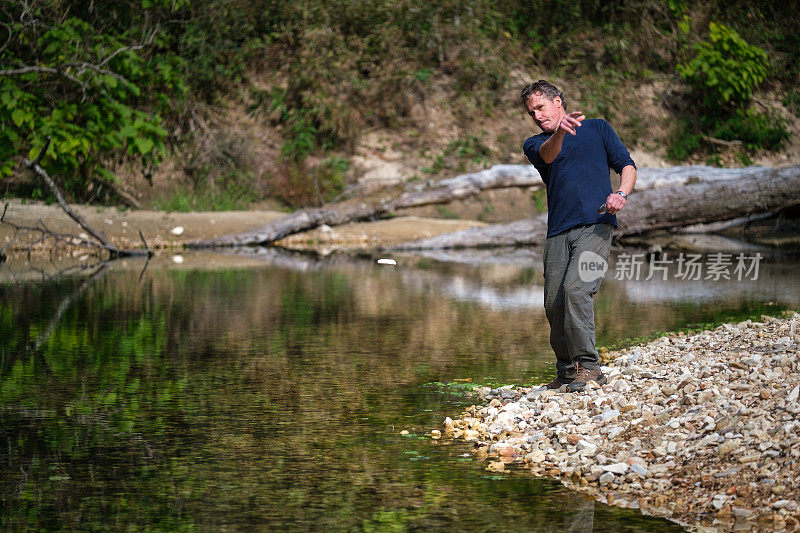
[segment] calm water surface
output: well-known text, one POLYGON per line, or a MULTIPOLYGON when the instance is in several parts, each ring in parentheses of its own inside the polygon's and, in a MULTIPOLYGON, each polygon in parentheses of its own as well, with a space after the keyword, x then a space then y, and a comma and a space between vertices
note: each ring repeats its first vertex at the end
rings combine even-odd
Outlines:
MULTIPOLYGON (((671 531, 680 529, 666 521, 594 503, 552 481, 532 478, 521 469, 508 475, 492 475, 470 456, 468 444, 434 442, 424 436, 470 403, 468 398, 436 382, 530 383, 543 381, 554 374, 542 304, 540 260, 526 251, 468 255, 398 257, 399 267, 378 267, 371 258, 313 258, 266 251, 252 258, 211 255, 187 256, 185 263, 131 261, 43 280, 4 264, 0 294, 0 525, 9 530, 260 530, 400 531, 424 529, 494 531, 671 531)), ((759 282, 607 281, 596 298, 598 339, 601 344, 714 319, 724 313, 756 310, 769 301, 778 306, 798 306, 800 275, 796 259, 773 259, 763 265, 759 282)))

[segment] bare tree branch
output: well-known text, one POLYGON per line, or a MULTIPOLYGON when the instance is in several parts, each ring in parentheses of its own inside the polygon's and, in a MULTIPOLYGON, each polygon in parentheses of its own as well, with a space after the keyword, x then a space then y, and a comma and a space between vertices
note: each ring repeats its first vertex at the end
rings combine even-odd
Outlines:
POLYGON ((39 164, 50 143, 50 137, 34 161, 25 160, 25 164, 34 171, 37 175, 43 179, 55 196, 63 210, 86 231, 96 239, 103 244, 103 246, 113 253, 118 253, 119 251, 102 233, 93 228, 79 215, 72 210, 58 187, 49 175, 39 164))
POLYGON ((152 252, 140 228, 138 231, 141 240, 144 245, 146 250, 152 255, 152 252))
POLYGON ((143 251, 139 250, 121 250, 108 240, 103 233, 95 229, 90 225, 77 213, 70 207, 59 188, 46 171, 39 164, 50 143, 50 137, 47 141, 35 160, 32 161, 25 159, 26 166, 34 171, 48 186, 56 198, 64 212, 93 237, 102 244, 102 248, 106 250, 114 257, 152 254, 150 250, 143 251))
POLYGON ((105 58, 104 60, 100 62, 98 66, 102 67, 105 65, 118 54, 126 51, 130 51, 139 50, 144 48, 152 43, 159 29, 159 24, 156 24, 149 36, 143 43, 129 46, 121 47, 105 58))
POLYGON ((477 195, 483 190, 499 188, 517 187, 542 188, 543 184, 539 175, 530 165, 496 165, 492 168, 440 181, 437 188, 407 191, 395 199, 382 201, 373 205, 352 206, 351 204, 337 205, 328 205, 321 208, 300 210, 255 229, 237 234, 196 241, 189 244, 190 247, 214 247, 270 244, 287 236, 325 224, 333 226, 355 221, 384 217, 399 210, 426 205, 440 204, 477 195))
POLYGON ((25 66, 14 69, 0 70, 0 76, 18 76, 33 72, 39 72, 59 75, 73 82, 81 87, 85 95, 85 91, 89 89, 89 85, 76 77, 69 74, 62 69, 49 67, 31 66, 25 66))
POLYGON ((142 207, 141 203, 131 194, 126 191, 120 186, 112 181, 102 182, 96 180, 101 186, 106 185, 126 203, 130 206, 139 209, 143 208, 142 207))
POLYGON ((0 223, 6 224, 15 230, 12 240, 2 248, 2 253, 10 249, 23 235, 36 232, 40 234, 39 238, 29 243, 30 248, 44 242, 49 238, 70 245, 87 247, 99 250, 104 250, 103 246, 93 241, 75 235, 58 233, 49 229, 42 220, 38 220, 35 225, 31 226, 21 225, 6 219, 9 204, 6 203, 1 217, 0 215, 0 223))
POLYGON ((713 144, 720 146, 730 147, 741 146, 744 144, 742 140, 737 140, 729 141, 713 137, 702 135, 702 139, 707 142, 713 144))
POLYGON ((110 70, 101 68, 100 66, 85 62, 71 62, 64 65, 76 67, 80 69, 77 74, 79 75, 83 74, 87 70, 91 70, 101 74, 111 76, 120 81, 126 84, 132 83, 124 77, 117 73, 110 70))
POLYGON ((8 24, 0 23, 8 33, 8 37, 4 44, 0 48, 0 58, 2 58, 2 55, 7 47, 8 47, 14 38, 13 31, 12 33, 11 28, 8 24))
POLYGON ((147 45, 144 44, 122 47, 118 49, 108 56, 96 66, 101 67, 105 65, 117 55, 120 53, 127 51, 131 51, 143 49, 147 45))
POLYGON ((46 154, 46 152, 49 147, 52 138, 48 136, 47 140, 46 140, 45 144, 39 152, 36 158, 30 165, 35 166, 39 165, 41 161, 46 154))

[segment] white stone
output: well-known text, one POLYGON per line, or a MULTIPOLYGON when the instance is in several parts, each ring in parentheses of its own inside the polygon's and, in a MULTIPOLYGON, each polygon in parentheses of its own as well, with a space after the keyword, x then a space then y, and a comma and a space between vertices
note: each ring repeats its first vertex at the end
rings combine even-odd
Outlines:
POLYGON ((609 439, 613 439, 615 437, 619 434, 625 431, 625 427, 615 426, 611 428, 610 428, 608 432, 608 437, 609 439))
POLYGON ((621 463, 616 463, 608 465, 602 465, 601 468, 606 472, 611 472, 615 474, 619 474, 621 475, 627 473, 630 466, 626 463, 619 462, 621 463))
POLYGON ((668 471, 668 467, 666 465, 662 464, 658 464, 654 465, 651 465, 649 469, 650 472, 655 475, 658 474, 663 474, 667 472, 668 471))
POLYGON ((787 403, 788 402, 792 402, 797 401, 800 396, 800 385, 798 385, 793 388, 789 393, 786 398, 787 403))
POLYGON ((727 500, 727 496, 725 495, 717 495, 713 497, 711 504, 715 509, 721 509, 725 504, 727 500))
POLYGON ((616 418, 620 415, 619 411, 615 409, 608 409, 602 413, 593 417, 594 420, 598 420, 603 422, 607 422, 616 418))
POLYGON ((526 456, 532 463, 537 464, 545 460, 545 455, 543 451, 538 450, 534 450, 526 456))
POLYGON ((614 481, 615 477, 613 473, 609 472, 604 472, 599 478, 599 483, 602 485, 606 485, 614 481))
POLYGON ((598 447, 597 445, 593 443, 586 440, 579 440, 576 447, 578 451, 585 455, 593 455, 597 451, 598 447))
POLYGON ((617 379, 613 385, 613 391, 620 393, 627 393, 631 391, 631 386, 623 379, 617 379))

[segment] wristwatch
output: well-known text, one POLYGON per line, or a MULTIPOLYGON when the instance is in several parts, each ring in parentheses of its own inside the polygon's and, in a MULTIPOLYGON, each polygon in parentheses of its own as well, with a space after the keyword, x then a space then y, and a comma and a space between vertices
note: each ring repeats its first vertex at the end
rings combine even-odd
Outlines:
POLYGON ((618 191, 616 191, 615 194, 619 194, 620 195, 624 198, 625 198, 626 200, 628 195, 624 192, 620 190, 618 191))

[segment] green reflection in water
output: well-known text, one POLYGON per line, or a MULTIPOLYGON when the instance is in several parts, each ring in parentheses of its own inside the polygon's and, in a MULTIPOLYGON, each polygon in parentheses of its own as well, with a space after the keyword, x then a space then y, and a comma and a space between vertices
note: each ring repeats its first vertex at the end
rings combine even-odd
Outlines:
MULTIPOLYGON (((82 279, 2 288, 0 308, 0 457, 3 527, 94 530, 289 529, 390 531, 429 528, 505 531, 585 529, 593 526, 596 531, 668 531, 677 527, 635 513, 594 504, 550 481, 531 479, 527 474, 492 476, 470 457, 467 444, 439 444, 424 437, 445 418, 457 414, 468 399, 426 384, 458 378, 502 382, 534 380, 552 373, 545 321, 539 308, 495 310, 438 292, 435 285, 409 283, 399 271, 384 271, 359 263, 304 273, 271 267, 246 270, 208 271, 151 271, 140 279, 138 271, 102 272, 87 285, 82 279)), ((636 329, 673 327, 682 312, 663 306, 645 313, 634 305, 615 300, 614 307, 645 316, 636 329)), ((624 334, 609 316, 598 320, 604 336, 624 334)), ((524 273, 507 283, 529 283, 531 276, 524 273)))

